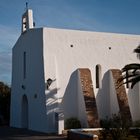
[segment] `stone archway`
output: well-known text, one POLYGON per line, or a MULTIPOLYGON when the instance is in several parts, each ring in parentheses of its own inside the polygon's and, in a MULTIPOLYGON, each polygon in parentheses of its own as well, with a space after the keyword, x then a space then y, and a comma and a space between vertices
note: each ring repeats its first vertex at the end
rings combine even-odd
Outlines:
POLYGON ((22 107, 21 118, 21 122, 22 128, 28 128, 28 100, 26 95, 23 95, 22 100, 22 107))

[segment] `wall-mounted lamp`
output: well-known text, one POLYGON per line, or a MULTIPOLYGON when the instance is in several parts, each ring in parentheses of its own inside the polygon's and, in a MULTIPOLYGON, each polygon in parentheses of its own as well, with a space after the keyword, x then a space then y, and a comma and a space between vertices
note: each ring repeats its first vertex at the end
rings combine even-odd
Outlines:
POLYGON ((48 78, 46 83, 46 87, 48 90, 53 81, 51 78, 48 78))

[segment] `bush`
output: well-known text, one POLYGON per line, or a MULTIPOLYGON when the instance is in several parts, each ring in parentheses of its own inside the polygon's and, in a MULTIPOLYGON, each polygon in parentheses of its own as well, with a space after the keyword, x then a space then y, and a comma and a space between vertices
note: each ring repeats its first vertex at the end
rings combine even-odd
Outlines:
POLYGON ((133 123, 134 128, 135 127, 140 127, 140 120, 136 121, 133 123))
POLYGON ((8 124, 9 123, 10 115, 10 94, 11 90, 9 86, 4 83, 0 81, 0 125, 4 125, 2 124, 4 123, 8 124))
POLYGON ((139 130, 140 126, 140 120, 138 120, 133 123, 133 127, 139 127, 133 130, 131 130, 132 134, 134 135, 140 140, 140 128, 139 130))
POLYGON ((106 118, 106 119, 101 121, 101 125, 103 128, 103 132, 102 130, 101 134, 104 140, 110 138, 112 138, 114 140, 119 140, 123 139, 123 140, 128 136, 129 132, 129 128, 131 125, 131 124, 130 120, 128 120, 124 117, 119 114, 120 115, 113 115, 112 118, 108 119, 110 118, 106 118))
POLYGON ((71 117, 73 118, 68 118, 65 122, 65 129, 72 129, 81 128, 81 124, 79 120, 77 118, 71 117))

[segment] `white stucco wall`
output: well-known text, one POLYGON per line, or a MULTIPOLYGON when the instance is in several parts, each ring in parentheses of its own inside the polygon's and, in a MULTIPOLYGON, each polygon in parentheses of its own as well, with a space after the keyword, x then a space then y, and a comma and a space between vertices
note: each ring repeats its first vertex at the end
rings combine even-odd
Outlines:
POLYGON ((34 30, 30 30, 27 32, 21 35, 13 49, 13 55, 12 80, 12 84, 11 105, 11 116, 10 125, 14 127, 18 127, 22 128, 22 108, 21 103, 22 105, 22 99, 23 95, 27 95, 28 105, 28 128, 34 130, 46 132, 48 128, 45 126, 47 126, 46 119, 46 107, 45 90, 44 75, 43 54, 43 50, 42 29, 38 29, 34 30), (24 80, 23 73, 23 53, 26 52, 26 77, 24 80), (24 85, 25 89, 22 88, 22 85, 24 85))
POLYGON ((135 85, 133 89, 128 89, 128 94, 127 92, 128 96, 128 100, 130 105, 130 109, 133 121, 134 120, 135 121, 140 120, 140 83, 139 83, 135 85))
MULTIPOLYGON (((33 29, 28 31, 21 35, 19 39, 13 49, 13 58, 12 81, 11 114, 11 126, 22 127, 21 122, 21 108, 22 98, 24 94, 26 95, 29 103, 29 129, 45 132, 55 132, 59 130, 59 134, 64 127, 64 121, 66 118, 79 116, 78 119, 85 120, 86 116, 80 116, 81 113, 84 112, 84 106, 83 99, 80 93, 81 89, 78 79, 78 75, 75 71, 79 68, 89 68, 91 72, 92 76, 94 91, 96 98, 97 106, 100 119, 110 116, 110 113, 113 112, 113 108, 110 108, 110 103, 116 100, 114 94, 112 96, 111 93, 115 93, 114 88, 110 87, 112 83, 110 83, 110 79, 108 69, 120 69, 126 64, 135 62, 135 63, 139 62, 139 61, 133 51, 138 45, 140 42, 140 36, 136 35, 131 35, 107 33, 91 32, 58 29, 46 28, 40 29, 33 29), (95 73, 95 68, 97 64, 101 65, 102 80, 101 83, 102 84, 101 88, 96 88, 95 73), (27 54, 27 78, 23 80, 23 54, 25 50, 27 54), (46 82, 50 77, 53 81, 49 89, 46 89, 46 82), (21 85, 25 85, 26 89, 24 90, 22 89, 21 85), (83 106, 82 109, 78 107, 83 106), (37 98, 34 97, 37 95, 37 98), (57 119, 59 120, 57 123, 57 119)), ((130 105, 132 105, 131 110, 134 113, 133 118, 135 120, 140 119, 139 111, 136 112, 135 108, 132 103, 136 97, 139 104, 140 102, 139 94, 135 95, 130 94, 136 91, 134 89, 129 91, 128 96, 130 93, 129 101, 130 105)), ((86 121, 82 123, 86 126, 86 121)))
MULTIPOLYGON (((72 74, 77 68, 88 68, 91 70, 94 89, 95 94, 100 118, 105 118, 106 116, 110 116, 110 100, 109 96, 112 89, 110 89, 109 75, 108 70, 111 69, 120 69, 126 64, 135 62, 135 63, 139 62, 139 61, 133 51, 138 45, 140 42, 140 36, 138 35, 117 34, 111 33, 88 32, 82 31, 67 30, 61 29, 43 28, 44 52, 45 79, 49 78, 48 77, 48 72, 50 78, 58 77, 56 80, 58 89, 57 93, 60 103, 62 98, 63 100, 63 96, 69 92, 72 94, 67 97, 69 99, 69 103, 75 104, 73 98, 75 95, 76 90, 71 93, 72 87, 68 89, 71 78, 72 74), (101 64, 102 80, 102 86, 100 89, 96 88, 95 81, 95 68, 97 64, 101 64), (53 57, 55 57, 55 64, 57 64, 57 68, 55 72, 48 65, 54 63, 53 57), (70 46, 73 45, 73 47, 70 46)), ((76 105, 73 109, 73 115, 78 111, 76 105)), ((70 85, 74 88, 76 85, 70 85)), ((62 105, 64 109, 66 107, 62 105)))

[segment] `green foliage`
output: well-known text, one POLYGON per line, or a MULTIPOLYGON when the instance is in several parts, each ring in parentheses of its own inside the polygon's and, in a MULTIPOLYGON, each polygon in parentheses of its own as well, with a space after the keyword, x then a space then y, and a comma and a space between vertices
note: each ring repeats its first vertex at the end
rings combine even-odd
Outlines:
POLYGON ((129 126, 130 128, 131 124, 129 120, 126 120, 126 118, 121 116, 120 114, 118 115, 113 115, 112 118, 108 119, 110 118, 107 118, 103 120, 101 120, 101 126, 103 129, 103 131, 101 131, 101 134, 104 140, 108 139, 119 140, 125 139, 128 135, 129 131, 129 126))
MULTIPOLYGON (((119 78, 117 82, 118 83, 119 83, 121 87, 122 84, 126 84, 131 83, 131 88, 133 88, 136 84, 137 83, 140 81, 140 64, 136 63, 131 63, 133 64, 129 64, 125 66, 124 65, 124 69, 123 67, 122 70, 123 74, 122 77, 119 78), (125 82, 122 81, 125 80, 125 82)), ((140 60, 140 44, 135 50, 134 48, 134 52, 137 53, 137 56, 140 60)))
POLYGON ((140 64, 134 63, 126 65, 122 70, 123 74, 123 76, 117 81, 120 82, 124 80, 126 80, 126 82, 122 82, 124 83, 122 84, 131 83, 131 88, 133 88, 135 84, 139 82, 140 80, 140 64))
POLYGON ((5 122, 9 123, 10 115, 10 94, 11 90, 9 86, 2 82, 0 82, 0 125, 5 122))
POLYGON ((140 140, 140 128, 135 129, 131 130, 131 134, 132 134, 138 138, 138 140, 140 140))
POLYGON ((140 129, 140 120, 136 121, 133 123, 134 128, 135 127, 139 127, 140 129))
POLYGON ((65 122, 65 129, 72 129, 81 128, 81 124, 79 120, 77 118, 71 117, 73 118, 68 118, 65 122))

